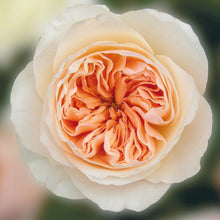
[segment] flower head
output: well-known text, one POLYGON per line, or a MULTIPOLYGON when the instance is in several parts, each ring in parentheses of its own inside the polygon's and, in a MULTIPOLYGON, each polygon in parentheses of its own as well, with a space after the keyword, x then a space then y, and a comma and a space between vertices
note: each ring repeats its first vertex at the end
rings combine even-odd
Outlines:
POLYGON ((167 190, 171 183, 179 182, 195 174, 199 169, 199 161, 207 146, 207 142, 211 132, 211 112, 208 104, 202 96, 207 80, 207 61, 203 50, 197 38, 189 26, 166 14, 151 10, 143 10, 130 12, 120 15, 112 14, 105 6, 86 6, 79 5, 65 10, 62 14, 53 20, 42 37, 35 54, 33 61, 28 66, 18 77, 14 85, 11 98, 12 108, 12 120, 24 146, 23 150, 27 151, 27 162, 32 172, 39 181, 45 182, 48 188, 58 195, 73 199, 86 197, 97 203, 101 208, 116 211, 126 208, 136 210, 142 210, 157 201, 167 190), (44 166, 44 173, 40 172, 44 166))

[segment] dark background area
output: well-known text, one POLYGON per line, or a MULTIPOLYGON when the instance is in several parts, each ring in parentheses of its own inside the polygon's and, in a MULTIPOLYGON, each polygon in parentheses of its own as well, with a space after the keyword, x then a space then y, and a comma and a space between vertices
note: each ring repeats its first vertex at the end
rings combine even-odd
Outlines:
MULTIPOLYGON (((99 2, 107 5, 113 12, 118 13, 124 12, 131 9, 154 8, 167 12, 190 24, 199 37, 208 57, 209 63, 209 76, 206 93, 205 95, 212 108, 214 121, 212 138, 210 139, 208 149, 201 161, 201 171, 195 176, 181 183, 173 185, 161 200, 148 209, 139 213, 125 210, 119 213, 114 213, 100 210, 96 205, 83 201, 74 201, 74 202, 51 195, 49 195, 45 202, 39 215, 39 220, 53 220, 92 219, 96 220, 103 219, 116 219, 120 220, 139 219, 155 220, 156 219, 163 219, 167 216, 173 216, 195 211, 211 207, 220 207, 220 121, 220 0, 165 0, 161 1, 143 0, 107 0, 109 1, 100 0, 99 2)), ((33 55, 33 50, 27 47, 20 51, 11 65, 7 67, 0 67, 0 112, 9 101, 11 87, 16 76, 28 62, 33 55)))

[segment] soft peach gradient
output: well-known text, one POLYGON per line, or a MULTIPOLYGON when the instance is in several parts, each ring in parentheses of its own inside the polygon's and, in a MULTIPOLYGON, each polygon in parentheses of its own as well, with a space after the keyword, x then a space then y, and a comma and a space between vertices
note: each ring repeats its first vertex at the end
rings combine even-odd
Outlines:
POLYGON ((15 135, 13 132, 4 130, 1 129, 0 134, 0 220, 7 219, 13 220, 30 218, 28 219, 34 219, 39 207, 40 206, 44 196, 43 189, 38 185, 30 174, 23 161, 22 160, 17 147, 15 135))
POLYGON ((57 195, 73 199, 88 198, 96 203, 103 209, 114 211, 120 211, 126 208, 138 211, 142 210, 154 203, 167 191, 171 184, 182 181, 197 173, 200 168, 200 160, 207 147, 207 143, 211 133, 212 121, 212 116, 210 108, 203 96, 207 80, 207 59, 198 39, 192 30, 190 26, 166 14, 151 10, 132 11, 121 15, 117 15, 111 12, 104 6, 87 6, 78 5, 66 9, 62 14, 53 19, 39 43, 32 62, 19 75, 14 84, 11 96, 12 111, 11 118, 23 145, 22 149, 28 166, 38 181, 45 183, 47 187, 57 195))

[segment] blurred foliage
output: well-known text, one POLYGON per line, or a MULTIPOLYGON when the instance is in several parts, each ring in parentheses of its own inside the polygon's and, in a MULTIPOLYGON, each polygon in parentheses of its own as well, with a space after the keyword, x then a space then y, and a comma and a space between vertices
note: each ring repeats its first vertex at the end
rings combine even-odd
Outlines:
MULTIPOLYGON (((17 53, 13 61, 10 66, 0 66, 0 111, 0 115, 2 114, 2 110, 3 112, 5 106, 9 104, 10 96, 10 94, 12 87, 14 81, 19 72, 25 67, 33 56, 33 50, 29 49, 32 47, 29 47, 25 48, 21 51, 17 53)), ((1 118, 0 120, 1 122, 1 118)))
MULTIPOLYGON (((207 152, 202 159, 201 170, 198 175, 180 184, 174 184, 165 196, 157 203, 145 211, 138 213, 126 210, 120 213, 113 213, 100 210, 96 205, 83 201, 71 201, 53 196, 49 196, 43 207, 39 217, 40 220, 51 220, 90 219, 98 220, 101 219, 116 219, 120 220, 143 219, 154 220, 169 215, 173 215, 193 210, 204 207, 215 206, 220 206, 220 198, 215 185, 215 174, 217 165, 220 164, 220 135, 217 134, 220 132, 220 0, 165 0, 161 1, 151 0, 107 0, 109 1, 100 0, 99 2, 107 5, 113 12, 123 12, 129 9, 138 9, 150 7, 161 4, 167 8, 177 16, 191 25, 196 32, 199 33, 200 39, 204 47, 209 60, 209 79, 207 87, 206 96, 212 107, 214 115, 213 135, 209 143, 209 147, 207 152)), ((0 111, 8 101, 12 84, 17 74, 27 63, 27 57, 31 58, 34 52, 27 50, 21 53, 12 65, 6 69, 0 68, 0 91, 1 95, 0 102, 0 111)))

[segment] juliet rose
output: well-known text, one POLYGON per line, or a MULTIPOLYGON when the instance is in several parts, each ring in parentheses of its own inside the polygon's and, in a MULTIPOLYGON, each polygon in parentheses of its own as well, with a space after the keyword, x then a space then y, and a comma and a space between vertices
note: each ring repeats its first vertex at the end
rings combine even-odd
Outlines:
POLYGON ((21 150, 30 169, 38 181, 45 183, 47 187, 57 195, 73 199, 88 198, 96 203, 103 209, 119 211, 125 208, 135 210, 142 210, 157 201, 167 190, 172 183, 179 182, 197 173, 200 167, 200 160, 207 146, 207 142, 211 132, 212 116, 210 107, 202 96, 205 90, 208 72, 206 56, 197 38, 190 27, 169 15, 152 10, 133 11, 120 15, 113 14, 104 6, 85 6, 80 5, 67 9, 50 23, 38 46, 33 61, 19 75, 14 84, 11 97, 12 110, 11 117, 22 144, 21 150))

